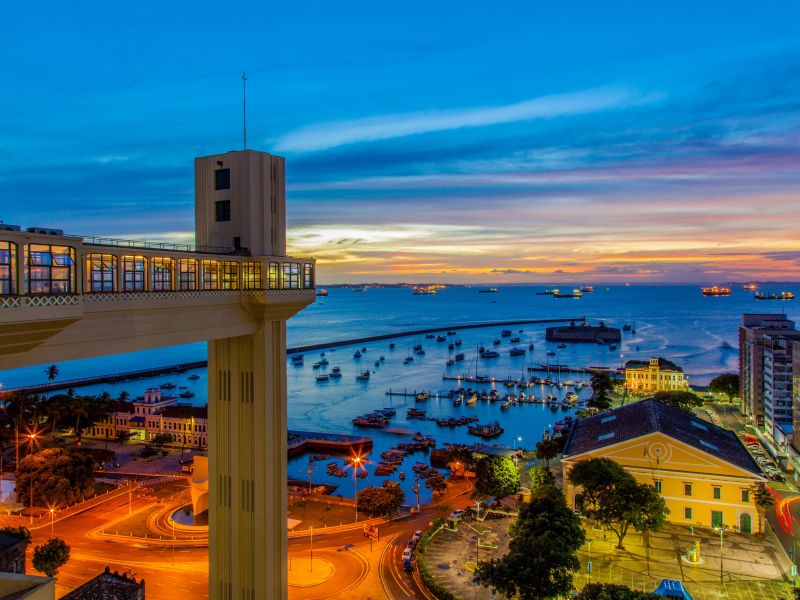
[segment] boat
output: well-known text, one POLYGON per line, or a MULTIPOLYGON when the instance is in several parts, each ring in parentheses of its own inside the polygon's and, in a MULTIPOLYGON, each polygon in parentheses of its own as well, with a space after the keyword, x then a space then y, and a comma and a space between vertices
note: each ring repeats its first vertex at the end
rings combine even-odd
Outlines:
POLYGON ((192 380, 197 380, 201 377, 200 376, 196 374, 193 374, 187 377, 189 378, 187 379, 192 380))
POLYGON ((181 393, 178 395, 182 398, 191 398, 195 397, 195 393, 187 390, 187 391, 181 393))
POLYGON ((731 293, 731 288, 725 287, 711 286, 713 287, 705 287, 701 288, 702 296, 729 296, 731 293))
POLYGON ((353 424, 360 427, 367 427, 382 428, 389 424, 389 419, 377 413, 373 413, 357 417, 352 420, 353 424))
POLYGON ((553 298, 579 298, 583 296, 583 292, 580 289, 574 288, 571 293, 564 293, 558 292, 553 294, 553 298))
POLYGON ((623 331, 631 331, 632 329, 632 325, 630 324, 624 324, 623 327, 623 331))
POLYGON ((426 411, 418 409, 412 407, 407 410, 406 417, 408 419, 426 419, 426 411))
POLYGON ((493 345, 497 346, 502 344, 501 340, 500 339, 496 339, 493 341, 493 345))
POLYGON ((380 366, 380 362, 381 361, 377 360, 374 363, 375 368, 380 366))
POLYGON ((439 342, 444 342, 446 341, 446 337, 442 335, 440 335, 436 337, 436 341, 439 342))
POLYGON ((312 364, 312 369, 319 369, 321 365, 319 362, 316 362, 312 364))
POLYGON ((371 371, 367 370, 361 373, 360 373, 356 376, 356 380, 369 380, 370 376, 370 372, 371 371))
POLYGON ((468 406, 473 406, 477 404, 478 398, 477 394, 472 394, 472 396, 468 399, 466 401, 465 405, 468 406))
POLYGON ((327 382, 334 375, 325 374, 321 374, 316 376, 316 381, 319 382, 327 382))
POLYGON ((485 359, 496 358, 497 358, 501 355, 497 352, 492 350, 485 350, 480 353, 480 357, 485 359))
POLYGON ((514 347, 516 348, 511 348, 509 352, 511 356, 523 356, 526 354, 526 350, 522 348, 520 348, 514 347))
POLYGON ((447 332, 447 336, 454 336, 456 335, 456 331, 454 330, 448 330, 447 332))
POLYGON ((795 298, 795 294, 789 291, 783 291, 779 292, 756 292, 754 296, 755 300, 792 300, 795 298))
POLYGON ((555 356, 556 354, 556 352, 554 351, 547 351, 547 356, 555 356))
POLYGON ((354 359, 360 359, 362 356, 361 352, 358 350, 357 349, 353 356, 354 359))
POLYGON ((504 430, 496 420, 487 424, 474 424, 468 426, 468 433, 487 439, 496 437, 502 434, 504 430))
POLYGON ((329 374, 329 378, 334 379, 341 378, 342 376, 341 371, 337 369, 339 368, 334 368, 329 374))
POLYGON ((404 360, 403 363, 405 365, 410 363, 414 360, 413 356, 408 355, 404 360))
POLYGON ((488 288, 482 288, 478 290, 478 293, 498 293, 499 289, 492 287, 488 288))
POLYGON ((316 290, 316 294, 314 294, 318 297, 326 297, 328 296, 328 292, 325 288, 320 288, 316 290))
POLYGON ((405 472, 400 472, 398 475, 399 480, 404 481, 406 477, 405 472))
POLYGON ((455 360, 453 359, 448 359, 446 362, 446 366, 449 367, 454 365, 455 364, 455 360))
POLYGON ((581 292, 586 293, 590 293, 594 292, 594 290, 593 286, 582 286, 580 289, 581 292))
POLYGON ((459 353, 455 355, 453 359, 455 362, 459 362, 465 360, 465 356, 463 353, 459 353))
POLYGON ((425 337, 427 339, 435 339, 436 336, 433 334, 426 334, 425 337))
POLYGON ((513 404, 513 400, 510 398, 508 398, 502 402, 500 406, 503 410, 510 408, 513 404))
POLYGON ((437 295, 437 286, 430 286, 416 286, 412 287, 412 295, 437 295))
POLYGON ((391 350, 395 349, 396 346, 395 343, 390 343, 389 345, 389 349, 391 350))
POLYGON ((557 347, 559 349, 565 349, 567 347, 566 344, 565 344, 561 343, 563 344, 558 344, 557 347))
POLYGON ((519 343, 521 340, 521 338, 519 337, 512 337, 510 340, 511 343, 519 343))
POLYGON ((453 406, 459 406, 461 405, 463 401, 463 397, 462 395, 458 395, 453 398, 453 406))
POLYGON ((329 363, 328 359, 324 357, 324 353, 323 352, 323 356, 319 363, 322 366, 327 366, 329 363))
POLYGON ((754 282, 748 282, 750 283, 746 283, 743 287, 745 290, 752 291, 756 291, 757 289, 757 284, 754 282))
POLYGON ((539 292, 536 292, 536 295, 553 295, 559 293, 559 290, 554 288, 555 289, 547 289, 543 291, 539 292))
POLYGON ((463 343, 462 340, 458 339, 455 342, 455 346, 458 347, 460 347, 462 344, 463 343))
POLYGON ((423 391, 416 394, 415 399, 418 402, 423 402, 428 400, 429 399, 429 395, 427 392, 423 391))
POLYGON ((379 357, 379 361, 383 362, 385 361, 385 357, 386 356, 382 355, 379 357))
POLYGON ((511 337, 512 335, 512 331, 510 330, 502 330, 501 333, 501 337, 511 337))
POLYGON ((174 389, 177 387, 176 384, 170 383, 164 383, 159 385, 160 390, 161 389, 174 389))

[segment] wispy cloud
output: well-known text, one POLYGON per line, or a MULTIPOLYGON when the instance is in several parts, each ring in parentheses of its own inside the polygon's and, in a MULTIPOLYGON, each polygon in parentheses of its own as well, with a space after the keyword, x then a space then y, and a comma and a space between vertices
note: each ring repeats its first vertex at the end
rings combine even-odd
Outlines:
POLYGON ((376 141, 427 133, 511 123, 536 119, 570 116, 640 105, 653 102, 661 98, 660 94, 644 94, 627 86, 597 88, 570 93, 547 95, 507 105, 446 110, 440 110, 386 115, 311 125, 289 133, 279 138, 276 143, 278 150, 284 152, 305 152, 323 150, 354 143, 376 141))

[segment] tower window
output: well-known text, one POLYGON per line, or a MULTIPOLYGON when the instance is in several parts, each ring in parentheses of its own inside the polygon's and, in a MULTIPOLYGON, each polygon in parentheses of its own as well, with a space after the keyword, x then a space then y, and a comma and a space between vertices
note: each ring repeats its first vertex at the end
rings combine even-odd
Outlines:
POLYGON ((216 222, 225 222, 230 221, 230 200, 224 200, 215 202, 216 218, 216 222))
POLYGON ((226 168, 227 169, 219 169, 215 170, 215 190, 226 190, 230 189, 230 169, 226 168))

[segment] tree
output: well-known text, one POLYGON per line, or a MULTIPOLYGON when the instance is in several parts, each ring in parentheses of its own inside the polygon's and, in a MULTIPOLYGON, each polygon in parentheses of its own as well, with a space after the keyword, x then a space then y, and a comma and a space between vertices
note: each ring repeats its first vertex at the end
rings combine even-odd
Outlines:
POLYGON ((539 600, 557 598, 567 595, 572 588, 573 573, 581 567, 576 553, 586 539, 578 516, 568 508, 562 492, 553 486, 543 486, 533 494, 530 502, 521 505, 518 518, 509 531, 511 538, 508 553, 503 557, 480 563, 475 576, 476 582, 508 597, 518 597, 522 600, 539 600))
POLYGON ((539 464, 530 469, 530 475, 531 481, 530 488, 532 492, 544 486, 554 486, 556 482, 555 478, 550 470, 546 465, 539 464))
POLYGON ((160 447, 164 445, 172 443, 172 436, 168 433, 157 433, 152 437, 151 442, 154 445, 160 447))
POLYGON ((45 373, 49 383, 55 380, 59 374, 59 369, 57 365, 53 364, 46 368, 45 373))
POLYGON ((655 400, 676 408, 689 412, 693 412, 694 407, 702 406, 703 402, 702 399, 693 393, 686 391, 675 390, 671 391, 665 391, 657 392, 653 397, 655 400))
POLYGON ((357 504, 358 510, 371 515, 382 515, 396 512, 405 500, 405 496, 398 482, 384 481, 382 486, 374 486, 365 488, 358 493, 357 500, 357 504))
POLYGON ((430 489, 435 493, 444 493, 447 489, 447 483, 442 475, 427 479, 425 482, 425 486, 430 489))
POLYGON ((150 445, 145 445, 140 451, 140 457, 146 459, 154 457, 158 454, 157 450, 150 445))
POLYGON ((26 506, 31 504, 31 493, 33 493, 33 505, 38 506, 63 506, 80 501, 94 494, 94 481, 93 474, 94 460, 90 455, 76 450, 66 450, 62 448, 49 448, 27 456, 21 460, 16 476, 17 501, 26 506))
POLYGON ((49 577, 55 577, 58 573, 60 568, 67 563, 70 557, 70 548, 64 541, 59 538, 52 538, 40 546, 36 546, 33 553, 32 564, 35 569, 49 577))
POLYGON ((476 466, 476 481, 475 488, 478 493, 487 496, 498 498, 503 498, 519 490, 520 482, 519 472, 511 459, 504 456, 486 456, 479 460, 476 466))
POLYGON ((610 396, 613 389, 613 384, 610 375, 607 371, 596 371, 591 374, 590 383, 592 390, 592 396, 587 403, 588 407, 601 411, 609 409, 612 404, 610 396))
POLYGON ((116 439, 117 443, 123 445, 130 441, 132 434, 130 431, 125 431, 121 430, 116 433, 116 439))
POLYGON ((710 381, 709 388, 713 392, 727 395, 728 401, 732 403, 734 396, 738 396, 740 389, 740 376, 736 373, 726 373, 717 376, 710 381))
POLYGON ((575 597, 576 600, 658 600, 659 597, 653 593, 630 589, 626 586, 612 583, 590 583, 583 588, 575 597))
POLYGON ((67 414, 75 424, 74 429, 78 445, 81 444, 82 431, 105 419, 112 408, 109 401, 105 401, 93 396, 82 396, 76 395, 70 401, 67 407, 67 414))
POLYGON ((32 539, 32 535, 30 531, 26 527, 22 526, 13 527, 9 526, 0 528, 0 532, 24 540, 28 545, 32 539))
POLYGON ((545 466, 549 468, 549 461, 556 457, 562 452, 564 441, 561 435, 541 440, 536 444, 536 448, 535 450, 537 458, 544 461, 545 466))
POLYGON ((764 483, 759 483, 752 488, 754 503, 759 517, 758 526, 758 532, 763 533, 763 520, 767 512, 774 504, 774 499, 764 483))
POLYGON ((623 541, 631 526, 638 531, 658 531, 665 522, 668 509, 664 500, 653 485, 639 484, 623 467, 608 459, 600 458, 578 462, 572 470, 568 479, 573 485, 582 487, 582 491, 577 498, 579 509, 588 517, 595 520, 615 533, 618 538, 617 549, 624 550, 623 541))

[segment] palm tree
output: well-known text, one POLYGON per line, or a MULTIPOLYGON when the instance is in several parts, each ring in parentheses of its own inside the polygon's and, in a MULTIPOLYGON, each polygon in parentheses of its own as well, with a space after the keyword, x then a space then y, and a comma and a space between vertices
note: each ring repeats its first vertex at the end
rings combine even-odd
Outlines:
POLYGON ((81 419, 89 419, 90 413, 89 398, 84 396, 74 396, 71 400, 69 407, 70 412, 75 419, 75 426, 74 430, 76 437, 76 441, 77 445, 80 445, 81 439, 81 427, 80 425, 81 419))
POLYGON ((59 374, 59 369, 57 365, 53 364, 46 368, 45 373, 49 382, 52 382, 59 374))
POLYGON ((28 425, 35 406, 36 401, 34 396, 25 390, 21 390, 13 393, 4 400, 6 412, 13 421, 15 432, 16 461, 19 465, 19 432, 22 424, 28 425))
POLYGON ((774 499, 764 483, 760 483, 752 488, 755 506, 759 517, 758 528, 759 535, 763 530, 762 525, 765 514, 774 504, 774 499))

